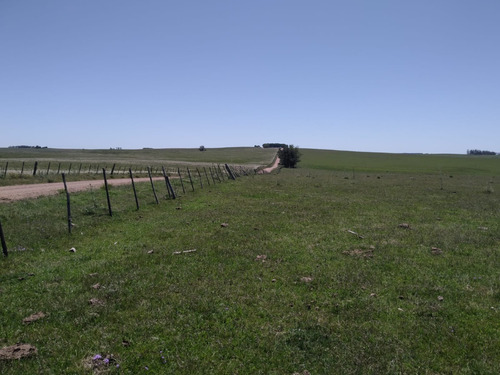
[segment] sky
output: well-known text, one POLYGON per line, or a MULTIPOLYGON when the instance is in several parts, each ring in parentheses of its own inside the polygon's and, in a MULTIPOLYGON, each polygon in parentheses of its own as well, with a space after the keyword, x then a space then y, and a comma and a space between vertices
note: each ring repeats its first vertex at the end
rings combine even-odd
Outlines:
POLYGON ((469 148, 500 152, 500 0, 186 0, 0 0, 0 147, 19 145, 37 145, 58 148, 152 148, 252 146, 270 142, 293 144, 302 148, 401 153, 465 153, 469 148))

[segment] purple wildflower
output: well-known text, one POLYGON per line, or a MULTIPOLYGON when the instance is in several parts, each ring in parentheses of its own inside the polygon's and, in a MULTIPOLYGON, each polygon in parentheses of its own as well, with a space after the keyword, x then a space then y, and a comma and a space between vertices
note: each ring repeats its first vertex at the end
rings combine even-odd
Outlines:
POLYGON ((93 360, 97 360, 102 359, 102 356, 100 354, 96 354, 93 358, 93 360))

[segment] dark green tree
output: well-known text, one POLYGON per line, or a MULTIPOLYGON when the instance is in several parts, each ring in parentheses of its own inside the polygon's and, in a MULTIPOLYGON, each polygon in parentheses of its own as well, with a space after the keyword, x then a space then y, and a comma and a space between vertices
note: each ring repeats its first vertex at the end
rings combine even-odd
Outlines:
POLYGON ((280 164, 284 166, 286 168, 295 168, 297 164, 300 160, 300 156, 299 147, 295 147, 294 145, 287 145, 289 146, 284 145, 286 146, 280 148, 278 152, 278 156, 280 159, 280 164))

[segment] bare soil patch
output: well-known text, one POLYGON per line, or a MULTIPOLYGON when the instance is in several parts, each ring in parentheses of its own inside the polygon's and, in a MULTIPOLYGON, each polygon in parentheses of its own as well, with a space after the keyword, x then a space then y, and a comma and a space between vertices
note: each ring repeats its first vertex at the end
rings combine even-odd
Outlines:
POLYGON ((0 348, 0 360, 14 360, 19 359, 37 354, 37 348, 29 344, 24 344, 18 343, 11 346, 0 348))

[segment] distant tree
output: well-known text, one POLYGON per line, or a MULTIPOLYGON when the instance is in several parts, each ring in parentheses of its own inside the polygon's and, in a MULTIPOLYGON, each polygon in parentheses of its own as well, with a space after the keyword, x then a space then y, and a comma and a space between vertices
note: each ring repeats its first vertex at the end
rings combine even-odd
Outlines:
POLYGON ((280 148, 287 147, 287 145, 282 143, 264 143, 263 146, 263 148, 280 148))
POLYGON ((206 150, 205 146, 201 145, 199 148, 199 151, 206 151, 206 150))
POLYGON ((473 150, 467 150, 467 154, 470 155, 496 155, 496 152, 489 151, 485 150, 471 149, 473 150))
POLYGON ((297 164, 300 160, 300 152, 298 146, 296 147, 293 145, 284 145, 286 146, 280 148, 278 152, 278 156, 280 159, 280 164, 284 166, 286 168, 295 168, 297 164))

